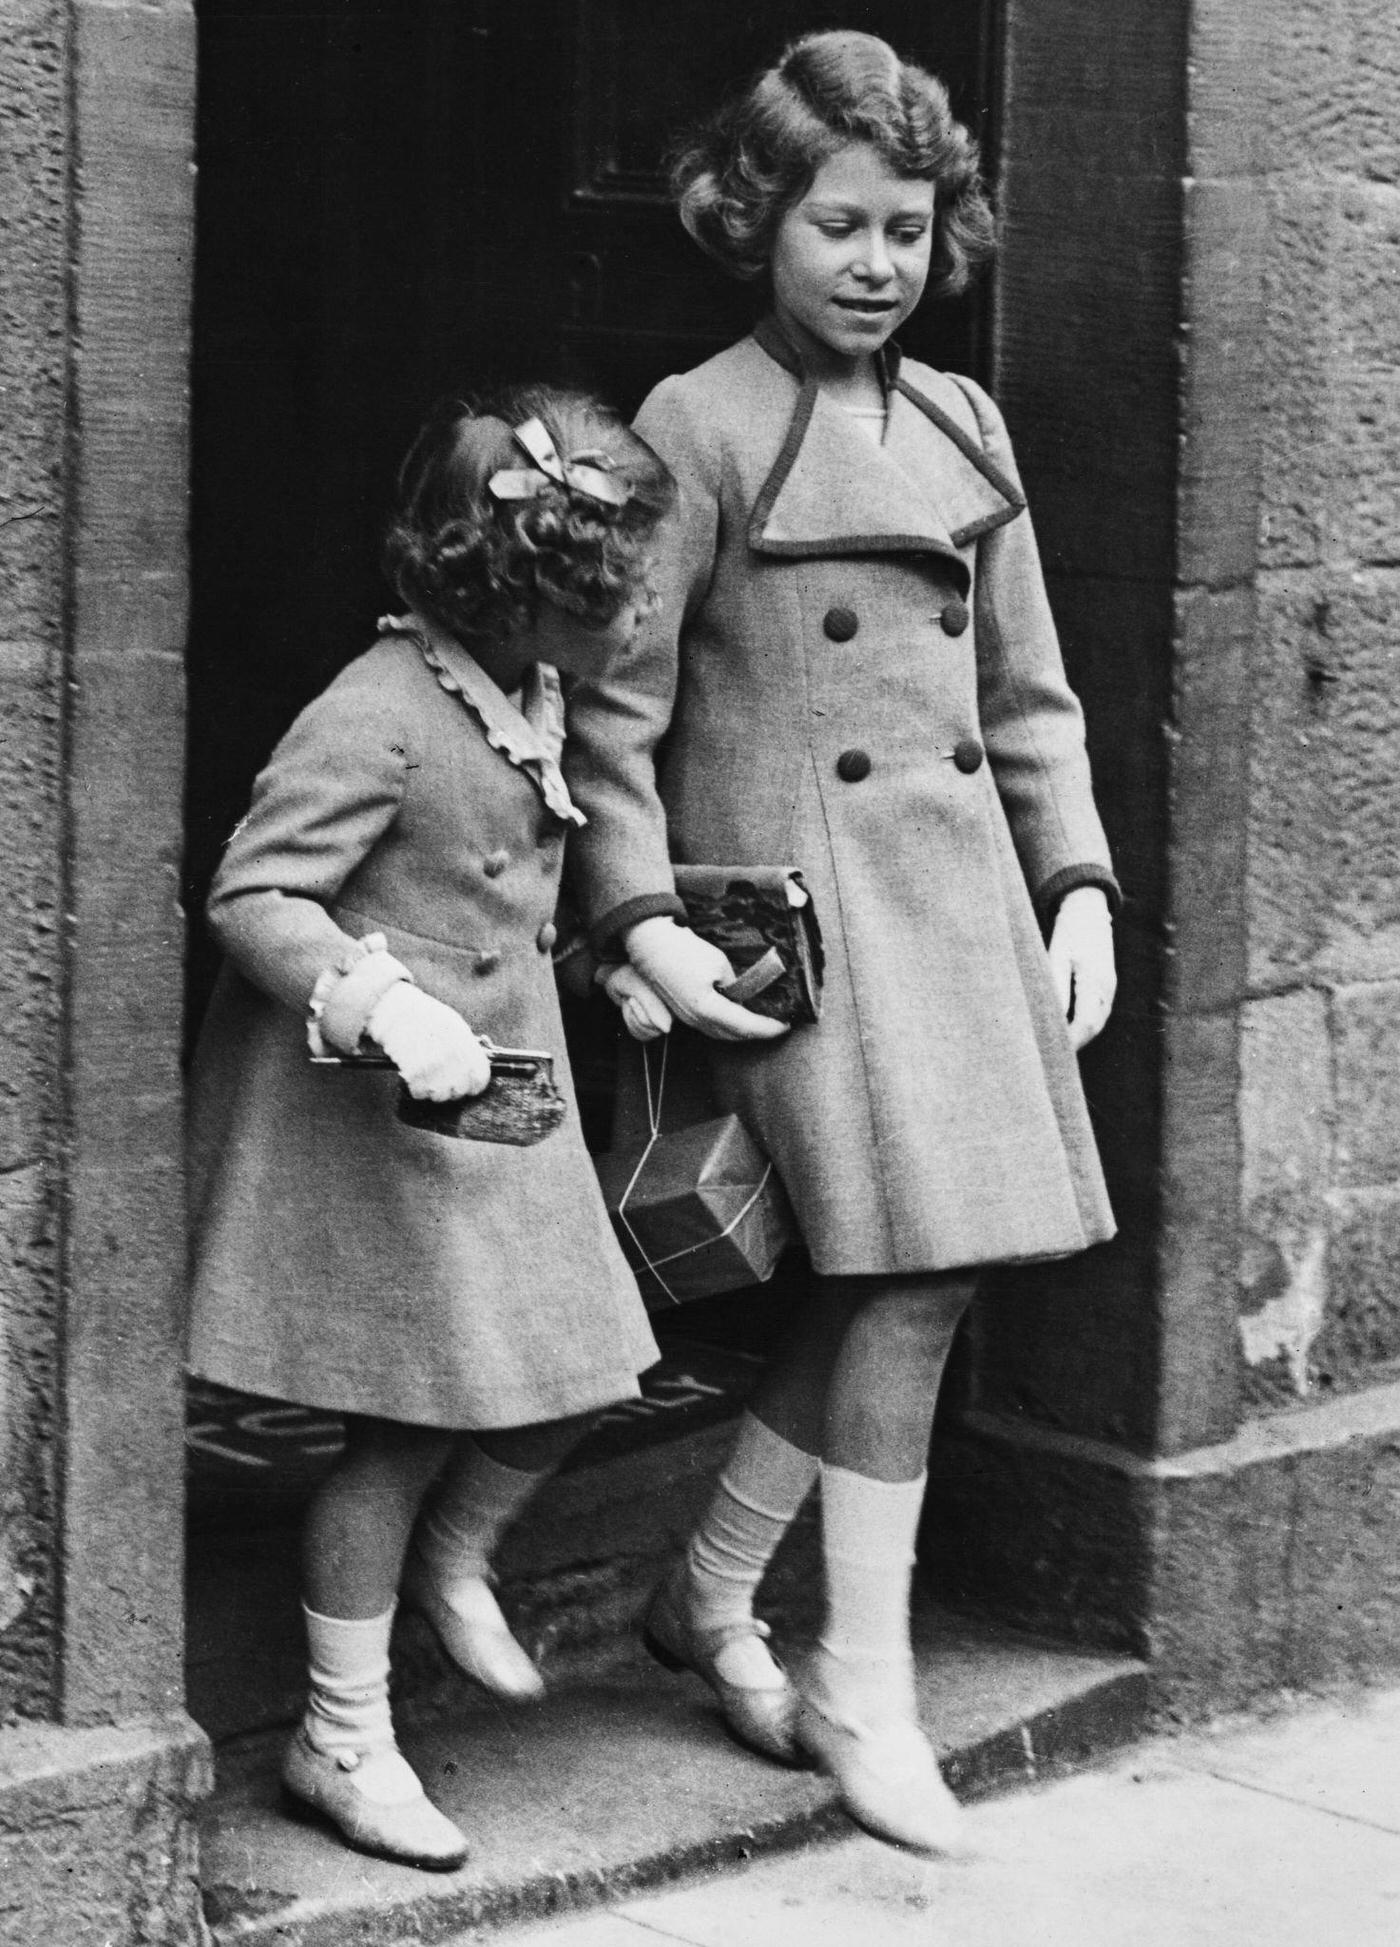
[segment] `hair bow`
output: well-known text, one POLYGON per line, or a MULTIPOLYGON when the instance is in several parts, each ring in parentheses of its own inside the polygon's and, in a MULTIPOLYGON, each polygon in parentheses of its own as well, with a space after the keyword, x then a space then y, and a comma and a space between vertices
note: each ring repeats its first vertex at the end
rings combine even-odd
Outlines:
POLYGON ((613 508, 625 505, 631 494, 628 485, 611 471, 612 462, 606 453, 591 450, 562 461, 550 432, 537 416, 512 429, 512 438, 533 463, 530 467, 502 469, 490 476, 486 488, 497 500, 512 501, 536 498, 554 484, 613 508))

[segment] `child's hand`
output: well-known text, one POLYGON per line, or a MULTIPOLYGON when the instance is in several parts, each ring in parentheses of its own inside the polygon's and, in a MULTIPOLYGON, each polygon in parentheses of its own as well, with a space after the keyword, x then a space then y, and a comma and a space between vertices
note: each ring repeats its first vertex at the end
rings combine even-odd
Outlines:
POLYGON ((627 934, 625 944, 629 960, 663 999, 676 1018, 714 1038, 729 1041, 774 1039, 788 1032, 787 1025, 759 1015, 717 993, 717 987, 734 979, 733 967, 721 951, 666 915, 638 921, 627 934))
POLYGON ((1048 950, 1055 987, 1068 1022, 1073 1047, 1079 1051, 1101 1031, 1107 1020, 1116 992, 1116 973, 1111 915, 1104 892, 1094 885, 1074 888, 1059 902, 1048 950))
POLYGON ((365 1031, 387 1053, 414 1099, 440 1101, 479 1094, 488 1086, 491 1074, 488 1058, 480 1041, 458 1012, 402 979, 386 990, 369 1016, 365 1031))
POLYGON ((632 1038, 645 1042, 669 1032, 674 1019, 664 1000, 631 964, 608 963, 598 969, 595 979, 621 1011, 624 1024, 632 1038))

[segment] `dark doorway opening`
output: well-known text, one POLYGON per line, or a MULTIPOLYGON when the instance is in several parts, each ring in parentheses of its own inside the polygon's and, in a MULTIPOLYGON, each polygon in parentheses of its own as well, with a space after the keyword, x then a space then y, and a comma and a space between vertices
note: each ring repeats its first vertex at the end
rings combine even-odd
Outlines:
MULTIPOLYGON (((221 847, 267 754, 301 706, 366 645, 393 598, 377 572, 378 543, 398 459, 434 399, 520 377, 591 383, 631 411, 660 376, 692 366, 748 329, 756 297, 710 267, 684 235, 664 196, 664 150, 679 128, 801 30, 838 24, 875 31, 940 73, 991 151, 988 0, 738 4, 731 0, 541 0, 388 0, 271 9, 264 0, 199 0, 199 170, 195 296, 187 903, 196 916, 221 847)), ((200 1395, 192 1404, 192 1643, 220 1614, 222 1535, 290 1522, 337 1437, 320 1416, 200 1395)), ((803 1275, 796 1262, 766 1291, 687 1308, 671 1326, 658 1406, 615 1437, 666 1439, 683 1427, 734 1404, 803 1275), (697 1382, 683 1413, 663 1391, 680 1373, 697 1382)), ((610 1006, 573 1005, 568 1032, 591 1141, 605 1141, 616 1026, 610 1006)), ((978 374, 984 365, 977 299, 928 309, 903 336, 909 352, 932 363, 978 374)), ((190 943, 189 1022, 196 1028, 213 975, 213 953, 196 918, 190 943)))

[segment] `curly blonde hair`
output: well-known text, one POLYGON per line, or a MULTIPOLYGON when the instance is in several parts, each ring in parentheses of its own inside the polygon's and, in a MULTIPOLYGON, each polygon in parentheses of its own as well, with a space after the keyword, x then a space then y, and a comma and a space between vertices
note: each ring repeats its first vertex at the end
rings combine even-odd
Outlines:
POLYGON ((752 280, 767 271, 781 218, 804 196, 821 164, 850 144, 871 145, 895 175, 934 183, 935 221, 929 289, 935 294, 957 294, 995 249, 994 221, 980 176, 978 147, 966 128, 953 117, 947 90, 933 74, 901 58, 882 40, 858 31, 831 31, 806 35, 789 44, 778 61, 703 123, 675 154, 671 180, 683 224, 698 244, 733 276, 752 280))
POLYGON ((648 600, 651 545, 658 525, 674 503, 675 484, 663 461, 604 402, 584 393, 530 385, 478 402, 456 398, 440 406, 421 431, 400 469, 398 503, 384 542, 384 570, 405 602, 468 644, 531 625, 544 599, 595 627, 607 626, 630 603, 648 600), (584 455, 627 488, 624 504, 617 507, 551 481, 529 499, 497 500, 486 489, 494 472, 530 466, 511 429, 534 417, 544 424, 565 462, 584 455))

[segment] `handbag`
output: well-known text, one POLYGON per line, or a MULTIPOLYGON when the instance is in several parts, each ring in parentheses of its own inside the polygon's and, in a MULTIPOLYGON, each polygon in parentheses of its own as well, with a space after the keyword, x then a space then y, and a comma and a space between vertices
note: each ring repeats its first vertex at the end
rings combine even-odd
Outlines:
POLYGON ((796 1231, 788 1200, 773 1165, 738 1117, 727 1113, 672 1129, 662 1128, 662 1103, 670 1045, 668 1036, 653 1086, 650 1048, 642 1048, 648 1125, 639 1143, 623 1145, 594 1159, 605 1203, 648 1310, 658 1310, 768 1280, 796 1231))
POLYGON ((719 990, 727 997, 756 1013, 792 1024, 815 1023, 820 1017, 824 954, 814 904, 799 869, 786 867, 676 865, 675 884, 691 929, 724 952, 736 970, 736 979, 719 990))
MULTIPOLYGON (((417 1099, 401 1084, 396 1110, 397 1118, 407 1126, 443 1137, 529 1147, 551 1134, 566 1119, 567 1103, 554 1078, 554 1056, 543 1051, 500 1048, 483 1039, 491 1071, 491 1080, 481 1093, 439 1101, 417 1099)), ((312 1065, 345 1069, 393 1068, 388 1056, 378 1052, 343 1054, 327 1051, 310 1055, 312 1065)))

